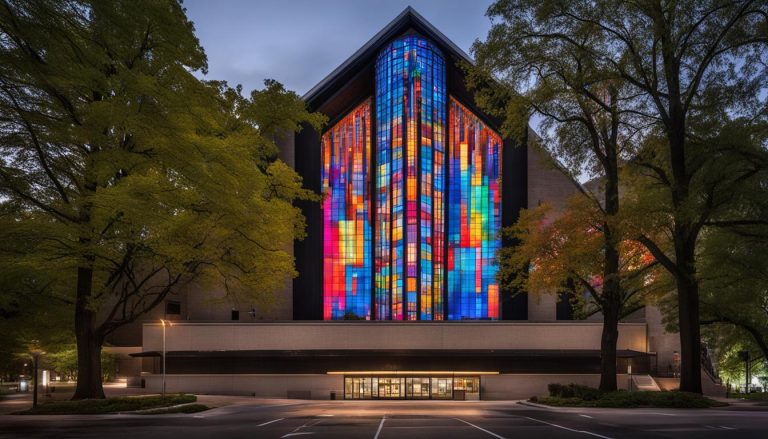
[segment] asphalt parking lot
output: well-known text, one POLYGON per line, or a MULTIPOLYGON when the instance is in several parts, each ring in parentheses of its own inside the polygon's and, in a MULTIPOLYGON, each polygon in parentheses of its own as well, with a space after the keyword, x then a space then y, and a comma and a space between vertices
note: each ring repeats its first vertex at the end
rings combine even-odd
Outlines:
POLYGON ((515 402, 401 401, 343 401, 248 400, 197 414, 175 415, 32 416, 0 415, 0 438, 178 438, 289 438, 293 437, 393 439, 458 438, 477 439, 548 438, 768 438, 768 411, 723 409, 552 409, 526 406, 515 402))

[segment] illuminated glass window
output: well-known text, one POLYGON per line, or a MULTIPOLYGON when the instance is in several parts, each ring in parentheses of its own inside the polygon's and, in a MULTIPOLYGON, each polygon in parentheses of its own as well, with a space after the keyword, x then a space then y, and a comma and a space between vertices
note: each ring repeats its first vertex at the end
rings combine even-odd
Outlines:
POLYGON ((501 225, 501 160, 502 138, 491 130, 466 108, 451 98, 450 109, 448 181, 448 318, 452 320, 469 319, 499 319, 499 287, 496 277, 498 270, 496 255, 501 243, 499 234, 501 225))
POLYGON ((417 36, 407 36, 394 41, 381 52, 376 62, 376 147, 377 173, 375 185, 376 216, 374 257, 376 318, 384 320, 444 320, 444 256, 445 140, 445 114, 446 102, 445 63, 441 52, 426 40, 417 36))
POLYGON ((323 284, 324 304, 323 315, 325 320, 342 319, 371 319, 372 269, 372 236, 370 203, 371 147, 370 124, 370 101, 366 101, 355 109, 322 136, 322 189, 325 197, 322 204, 323 226, 323 284))
POLYGON ((393 41, 380 52, 375 64, 375 98, 360 105, 322 136, 323 242, 323 265, 324 319, 430 320, 499 319, 499 286, 496 280, 498 269, 496 254, 500 247, 501 207, 501 161, 502 139, 469 110, 446 93, 446 65, 441 51, 420 36, 410 35, 393 41), (371 103, 375 101, 375 127, 371 126, 371 103), (371 143, 371 129, 375 130, 375 143, 371 143))

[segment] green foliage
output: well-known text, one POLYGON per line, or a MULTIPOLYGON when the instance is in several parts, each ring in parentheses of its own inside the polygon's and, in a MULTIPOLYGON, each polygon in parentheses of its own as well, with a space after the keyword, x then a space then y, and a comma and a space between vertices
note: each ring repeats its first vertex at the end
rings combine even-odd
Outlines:
MULTIPOLYGON (((500 279, 509 286, 538 294, 567 291, 579 317, 603 313, 602 375, 600 387, 605 390, 615 389, 615 351, 618 320, 641 308, 655 263, 631 242, 622 223, 626 216, 620 205, 621 169, 636 151, 638 134, 649 121, 644 113, 628 110, 638 96, 632 85, 613 69, 601 52, 609 45, 611 38, 591 21, 562 19, 562 9, 568 9, 568 4, 530 1, 498 0, 486 12, 494 21, 486 40, 472 45, 478 67, 469 69, 470 85, 478 90, 477 99, 482 107, 505 120, 503 130, 526 140, 533 156, 555 157, 566 166, 555 166, 573 177, 586 176, 595 178, 583 192, 573 197, 566 206, 541 207, 532 212, 522 214, 518 224, 506 231, 509 241, 518 244, 500 251, 500 279), (527 132, 529 119, 536 117, 540 136, 527 132)), ((581 13, 584 4, 575 6, 581 13)))
MULTIPOLYGON (((601 276, 604 271, 604 237, 600 232, 605 217, 596 204, 590 198, 577 194, 569 199, 564 209, 557 211, 545 204, 533 209, 522 210, 518 223, 504 230, 507 237, 518 243, 515 247, 503 247, 499 254, 501 279, 507 288, 521 288, 534 294, 539 294, 567 290, 572 291, 572 302, 580 316, 587 316, 599 311, 603 300, 600 288, 601 276)), ((625 239, 617 243, 620 265, 618 274, 621 286, 621 313, 622 317, 640 308, 647 302, 668 291, 669 286, 664 282, 658 266, 642 246, 630 239, 625 239)), ((610 224, 617 236, 627 236, 624 230, 631 229, 631 215, 621 214, 615 216, 610 224)))
POLYGON ((294 201, 318 199, 303 187, 299 175, 276 158, 276 140, 306 124, 317 129, 325 117, 309 113, 299 97, 271 79, 248 97, 223 82, 200 82, 193 73, 206 71, 206 57, 180 4, 172 0, 115 1, 8 1, 0 9, 0 237, 0 272, 12 288, 0 290, 0 309, 15 313, 19 302, 38 294, 50 310, 80 305, 80 312, 97 313, 103 320, 84 324, 100 339, 152 309, 168 295, 194 282, 268 309, 273 295, 295 272, 290 246, 304 235, 304 219, 294 201))
MULTIPOLYGON (((708 123, 693 124, 702 137, 690 142, 702 155, 690 158, 691 168, 696 170, 691 179, 690 189, 700 194, 676 210, 669 191, 659 181, 659 172, 642 165, 632 168, 631 190, 627 191, 626 202, 637 213, 634 221, 638 235, 649 236, 666 254, 672 254, 675 243, 669 231, 674 229, 674 212, 695 221, 701 229, 697 244, 696 270, 700 293, 701 322, 713 328, 704 328, 702 334, 712 349, 723 380, 739 381, 743 373, 734 353, 744 349, 755 351, 756 356, 768 354, 768 289, 768 262, 764 256, 768 250, 768 170, 768 152, 766 148, 766 126, 740 120, 734 120, 716 127, 708 123)), ((661 170, 669 170, 669 163, 663 160, 664 138, 650 139, 641 153, 640 159, 657 163, 661 170)), ((660 301, 669 330, 677 330, 678 301, 673 297, 660 301)))
MULTIPOLYGON (((697 257, 699 240, 707 224, 718 218, 723 197, 716 194, 745 194, 739 185, 754 174, 729 159, 734 150, 713 146, 728 144, 728 138, 716 138, 730 128, 733 120, 741 120, 741 127, 747 132, 765 122, 768 46, 767 3, 744 0, 724 3, 718 0, 690 0, 670 2, 629 2, 616 0, 572 1, 498 0, 487 11, 495 20, 487 43, 474 46, 485 72, 481 82, 495 76, 522 87, 481 97, 481 102, 505 106, 499 113, 511 116, 540 99, 550 105, 533 108, 557 121, 552 128, 560 140, 566 163, 577 167, 583 160, 583 151, 568 147, 604 133, 600 130, 557 132, 573 113, 569 101, 548 99, 562 92, 562 84, 574 84, 577 94, 606 79, 618 92, 622 106, 610 108, 611 115, 624 111, 640 118, 642 124, 634 124, 636 132, 621 139, 639 138, 642 149, 630 151, 628 159, 649 179, 648 192, 636 197, 643 210, 628 209, 637 219, 650 227, 640 228, 636 237, 675 280, 683 357, 681 388, 701 392, 700 375, 697 257), (561 74, 575 63, 579 68, 574 76, 561 74)), ((759 219, 750 210, 737 210, 727 221, 717 220, 722 226, 759 219)), ((585 108, 580 101, 576 107, 585 108)))
POLYGON ((739 398, 741 398, 753 401, 768 401, 768 392, 755 392, 757 393, 741 394, 733 394, 732 397, 739 398))
POLYGON ((608 392, 601 392, 596 389, 572 384, 567 386, 550 384, 550 396, 537 398, 535 402, 551 406, 570 407, 634 408, 707 408, 727 405, 702 396, 696 393, 672 391, 666 392, 639 391, 633 392, 622 391, 608 392))
POLYGON ((344 315, 343 320, 365 320, 365 318, 356 314, 352 311, 347 311, 344 315))
MULTIPOLYGON (((77 351, 75 344, 58 346, 59 350, 55 352, 47 352, 42 358, 42 362, 44 367, 54 371, 60 376, 67 380, 77 381, 78 364, 77 351)), ((102 350, 101 357, 102 381, 110 381, 114 379, 117 371, 117 356, 109 352, 102 350)))
POLYGON ((578 398, 587 401, 597 400, 601 396, 601 392, 597 389, 588 386, 572 383, 565 385, 557 383, 550 383, 548 386, 549 396, 561 398, 578 398))
POLYGON ((176 394, 178 395, 154 396, 120 397, 104 399, 90 399, 75 401, 64 401, 47 403, 21 413, 27 415, 83 414, 98 414, 126 412, 172 406, 182 404, 192 403, 197 400, 197 396, 186 394, 176 394))
POLYGON ((44 357, 44 364, 63 378, 67 380, 77 380, 77 351, 74 345, 67 346, 59 352, 49 353, 44 357))

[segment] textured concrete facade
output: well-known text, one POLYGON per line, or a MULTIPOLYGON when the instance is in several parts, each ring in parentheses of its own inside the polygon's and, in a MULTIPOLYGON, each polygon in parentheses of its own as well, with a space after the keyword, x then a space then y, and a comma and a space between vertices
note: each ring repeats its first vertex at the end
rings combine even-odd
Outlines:
MULTIPOLYGON (((344 321, 340 322, 295 322, 239 324, 213 323, 179 323, 166 329, 166 349, 170 351, 294 350, 403 349, 518 349, 599 350, 602 326, 601 322, 550 322, 544 323, 522 322, 369 322, 344 321)), ((645 323, 622 323, 619 329, 618 349, 645 352, 647 347, 645 323)), ((143 352, 162 350, 162 327, 159 323, 144 324, 143 352)))

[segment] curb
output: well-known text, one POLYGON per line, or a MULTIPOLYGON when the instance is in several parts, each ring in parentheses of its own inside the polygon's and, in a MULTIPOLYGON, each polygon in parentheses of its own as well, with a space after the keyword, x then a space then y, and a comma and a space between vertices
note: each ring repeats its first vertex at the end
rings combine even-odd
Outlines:
POLYGON ((552 409, 552 407, 547 405, 539 404, 528 401, 518 401, 517 404, 533 407, 537 408, 552 409))
POLYGON ((114 414, 143 414, 150 413, 158 411, 159 412, 172 409, 194 404, 198 404, 198 402, 194 401, 196 402, 184 403, 171 406, 158 407, 147 409, 132 411, 118 412, 114 414))

